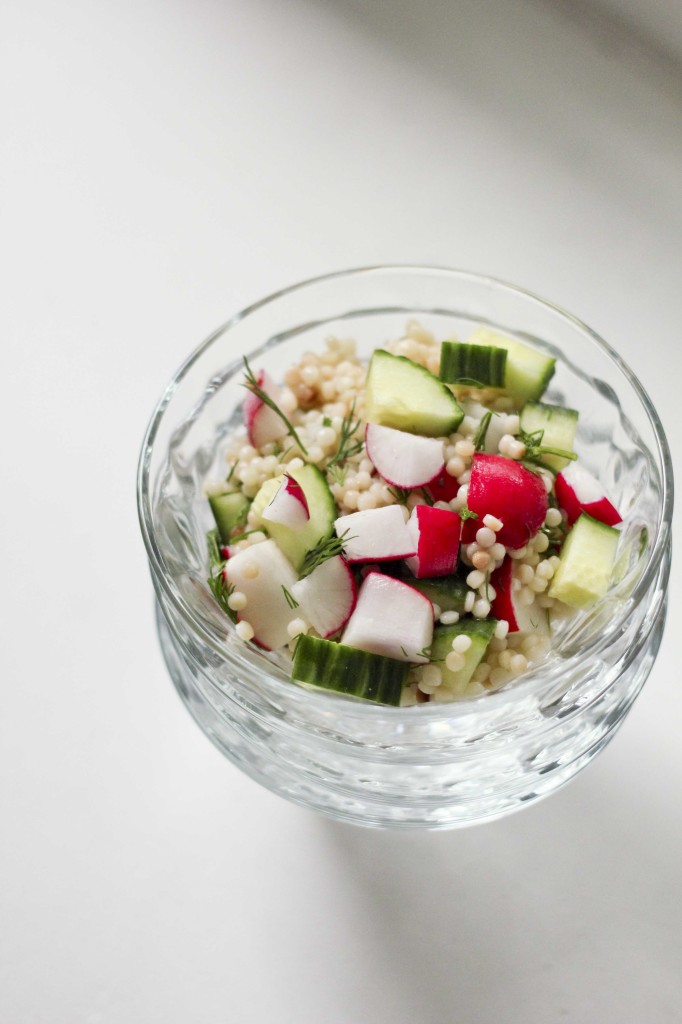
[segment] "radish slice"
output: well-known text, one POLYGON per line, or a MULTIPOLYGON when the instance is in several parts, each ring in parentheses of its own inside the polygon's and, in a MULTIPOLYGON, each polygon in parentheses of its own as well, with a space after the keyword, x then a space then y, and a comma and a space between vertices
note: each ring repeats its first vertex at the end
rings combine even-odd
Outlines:
POLYGON ((555 491, 559 507, 566 512, 569 526, 573 525, 583 511, 593 518, 609 526, 614 526, 622 522, 622 518, 607 496, 600 482, 586 469, 577 462, 572 462, 556 476, 555 491))
POLYGON ((520 549, 535 535, 544 523, 548 505, 547 495, 542 477, 509 458, 499 455, 477 453, 473 460, 468 490, 467 505, 470 511, 477 513, 480 522, 486 514, 491 514, 501 520, 503 525, 497 536, 499 542, 512 549, 520 549))
POLYGON ((286 473, 279 488, 262 513, 262 519, 281 524, 298 531, 303 528, 309 520, 310 516, 306 497, 299 483, 286 473))
POLYGON ((381 476, 389 484, 403 488, 411 488, 424 486, 436 477, 444 469, 443 442, 436 438, 415 435, 404 431, 368 422, 365 433, 365 442, 367 454, 381 476))
POLYGON ((325 639, 341 630, 348 620, 355 606, 357 597, 357 589, 352 572, 342 556, 335 556, 322 563, 308 576, 300 580, 291 587, 291 594, 299 604, 302 617, 325 639))
POLYGON ((408 566, 417 578, 432 577, 448 575, 455 571, 458 554, 462 521, 459 515, 452 511, 422 505, 415 507, 407 524, 407 528, 414 542, 416 549, 416 555, 406 560, 408 566))
POLYGON ((458 479, 448 473, 446 469, 443 469, 434 480, 430 481, 426 489, 430 495, 434 502, 442 501, 449 502, 457 496, 460 485, 458 479))
MULTIPOLYGON (((248 389, 243 402, 243 415, 250 443, 257 448, 284 436, 287 431, 287 427, 279 416, 259 397, 248 389)), ((273 380, 261 369, 257 375, 257 384, 279 407, 281 400, 281 392, 273 380)))
POLYGON ((530 606, 522 604, 517 598, 517 593, 513 588, 513 560, 507 555, 501 566, 492 573, 490 583, 494 590, 496 595, 491 604, 491 613, 494 618, 506 620, 509 625, 509 633, 520 632, 545 636, 549 636, 549 628, 547 611, 534 603, 530 606))
POLYGON ((226 581, 247 597, 247 605, 243 612, 238 613, 238 620, 246 619, 254 629, 254 642, 265 649, 275 650, 289 641, 287 626, 297 616, 287 601, 284 590, 290 591, 298 579, 295 571, 273 540, 267 540, 244 549, 231 556, 226 563, 224 573, 226 581))
POLYGON ((370 572, 360 588, 356 607, 346 626, 341 642, 349 646, 398 660, 421 664, 426 663, 429 659, 424 652, 432 643, 434 622, 432 605, 429 599, 407 584, 376 572, 370 572))
POLYGON ((348 539, 344 541, 344 554, 348 562, 379 561, 393 560, 410 557, 416 554, 416 547, 406 527, 400 507, 396 504, 381 508, 364 510, 341 517, 335 521, 334 526, 339 537, 346 533, 348 539))

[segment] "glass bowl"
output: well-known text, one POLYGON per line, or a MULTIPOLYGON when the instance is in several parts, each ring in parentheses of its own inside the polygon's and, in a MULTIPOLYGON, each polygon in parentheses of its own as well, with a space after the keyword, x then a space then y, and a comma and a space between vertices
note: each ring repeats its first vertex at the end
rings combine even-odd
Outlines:
POLYGON ((484 276, 440 268, 392 266, 341 272, 301 283, 262 300, 231 319, 195 350, 170 382, 154 412, 144 440, 138 471, 139 515, 156 594, 158 628, 164 657, 177 691, 200 726, 224 754, 251 777, 278 794, 335 818, 369 826, 412 828, 448 828, 494 819, 544 797, 569 780, 603 748, 619 727, 651 670, 663 633, 671 552, 672 472, 669 451, 658 416, 641 385, 614 350, 575 317, 528 292, 484 276), (399 708, 380 706, 294 684, 278 659, 242 642, 208 594, 205 533, 213 525, 203 489, 207 479, 225 476, 225 437, 241 422, 243 355, 277 379, 309 349, 320 351, 327 336, 355 337, 362 356, 403 334, 406 321, 415 318, 441 338, 466 336, 475 325, 489 325, 556 356, 557 369, 545 398, 581 410, 576 447, 585 465, 598 475, 625 518, 614 586, 603 603, 562 623, 548 659, 506 688, 458 703, 399 708))

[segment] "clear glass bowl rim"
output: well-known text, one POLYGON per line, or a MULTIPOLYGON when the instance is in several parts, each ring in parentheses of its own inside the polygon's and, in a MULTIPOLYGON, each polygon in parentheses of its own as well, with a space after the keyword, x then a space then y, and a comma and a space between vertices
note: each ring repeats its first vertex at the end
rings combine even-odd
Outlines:
MULTIPOLYGON (((150 489, 150 465, 154 442, 164 414, 179 384, 192 367, 215 341, 253 313, 285 296, 331 280, 383 273, 426 275, 433 273, 504 290, 522 297, 569 321, 603 351, 628 382, 639 399, 652 427, 661 468, 662 508, 655 539, 649 560, 632 594, 633 600, 646 593, 661 565, 670 540, 674 494, 672 459, 661 421, 649 396, 623 359, 606 341, 584 322, 563 308, 531 291, 489 275, 437 265, 399 264, 379 264, 331 272, 303 280, 274 292, 242 309, 211 333, 183 362, 164 390, 152 414, 144 436, 137 470, 137 501, 139 521, 150 566, 155 580, 187 626, 222 659, 230 661, 243 675, 273 689, 273 696, 283 696, 298 703, 321 703, 329 709, 329 701, 343 701, 344 715, 381 718, 389 714, 396 726, 403 717, 407 725, 414 717, 414 709, 376 705, 327 691, 319 691, 295 685, 274 665, 269 667, 262 655, 244 644, 227 647, 198 619, 165 569, 155 530, 150 489)), ((499 708, 500 701, 516 702, 521 693, 526 695, 548 684, 548 667, 541 664, 511 686, 492 693, 451 704, 430 703, 419 707, 419 719, 444 720, 473 707, 493 704, 499 708)), ((582 659, 600 646, 598 640, 580 653, 582 659)), ((217 681, 208 680, 220 691, 217 681)))

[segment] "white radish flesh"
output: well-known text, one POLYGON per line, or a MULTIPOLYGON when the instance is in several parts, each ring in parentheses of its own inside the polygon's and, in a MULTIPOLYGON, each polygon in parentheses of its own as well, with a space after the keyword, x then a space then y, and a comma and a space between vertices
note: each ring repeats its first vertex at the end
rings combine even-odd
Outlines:
POLYGON ((356 606, 342 636, 342 644, 403 661, 424 664, 430 659, 424 652, 429 648, 433 638, 433 607, 429 599, 409 585, 376 572, 371 572, 366 577, 360 589, 356 606))
POLYGON ((392 505, 381 508, 364 510, 341 517, 335 521, 334 526, 337 536, 341 537, 345 532, 344 553, 348 562, 393 560, 412 556, 417 552, 404 521, 402 511, 398 505, 392 505))
POLYGON ((365 441, 367 454, 381 476, 389 484, 403 488, 412 488, 426 485, 442 472, 444 465, 443 442, 436 438, 420 436, 388 427, 369 423, 366 428, 365 441))
POLYGON ((297 613, 314 627, 317 632, 325 639, 341 630, 349 619, 356 602, 357 590, 351 570, 345 561, 341 556, 335 556, 322 563, 308 576, 295 583, 291 589, 291 594, 299 605, 297 613))
POLYGON ((238 613, 238 619, 248 621, 254 629, 254 642, 267 649, 274 650, 286 644, 289 639, 287 628, 290 621, 297 616, 286 599, 284 589, 290 592, 297 580, 295 571, 273 540, 267 540, 244 549, 228 559, 224 572, 226 580, 247 597, 246 608, 238 613))

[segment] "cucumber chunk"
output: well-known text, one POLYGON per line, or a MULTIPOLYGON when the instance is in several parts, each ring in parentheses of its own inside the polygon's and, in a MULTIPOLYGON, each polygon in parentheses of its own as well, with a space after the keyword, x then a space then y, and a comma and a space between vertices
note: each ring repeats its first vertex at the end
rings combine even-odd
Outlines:
POLYGON ((208 496, 209 503, 218 531, 220 539, 223 544, 229 544, 231 530, 238 526, 242 526, 245 522, 250 504, 249 499, 239 491, 230 493, 208 496))
POLYGON ((470 344, 500 347, 507 350, 507 357, 504 386, 506 391, 521 405, 529 400, 537 400, 542 396, 555 370, 555 359, 523 343, 487 328, 476 328, 468 340, 470 344))
MULTIPOLYGON (((579 414, 576 410, 560 406, 531 401, 525 404, 520 414, 520 428, 526 433, 531 434, 543 430, 542 445, 572 452, 574 448, 574 444, 579 414)), ((561 471, 571 460, 555 455, 547 454, 541 457, 541 463, 557 472, 561 471)))
POLYGON ((293 661, 292 678, 325 689, 350 695, 378 703, 398 706, 410 667, 408 663, 311 636, 301 635, 297 643, 293 661))
POLYGON ((560 563, 553 578, 548 592, 550 597, 557 599, 572 607, 584 609, 588 608, 607 593, 613 571, 620 534, 618 530, 582 513, 570 531, 560 554, 560 563))
MULTIPOLYGON (((286 525, 269 521, 263 521, 263 526, 295 568, 299 572, 307 551, 332 535, 334 522, 338 515, 335 503, 324 474, 314 465, 307 464, 300 468, 288 471, 290 476, 301 486, 306 499, 310 518, 302 529, 294 530, 286 525)), ((259 498, 260 490, 254 502, 259 498)))
POLYGON ((422 366, 405 357, 393 355, 383 350, 376 350, 371 359, 366 382, 366 421, 420 435, 436 437, 447 436, 456 430, 463 418, 464 412, 451 392, 441 381, 422 366))
POLYGON ((461 694, 469 683, 476 669, 484 657, 497 625, 497 620, 488 618, 483 620, 465 619, 453 625, 440 625, 436 627, 431 648, 431 659, 439 663, 442 675, 442 685, 456 693, 461 694), (465 665, 460 669, 455 671, 448 669, 445 660, 452 649, 452 640, 461 635, 469 636, 472 644, 463 655, 465 665))
POLYGON ((441 355, 439 375, 441 380, 449 384, 482 385, 489 387, 504 387, 507 356, 507 349, 491 345, 479 345, 448 341, 444 341, 441 346, 441 355))
POLYGON ((456 575, 418 579, 414 578, 409 574, 405 573, 402 578, 434 603, 438 605, 442 611, 456 611, 461 614, 464 610, 465 600, 469 589, 464 579, 456 575))

